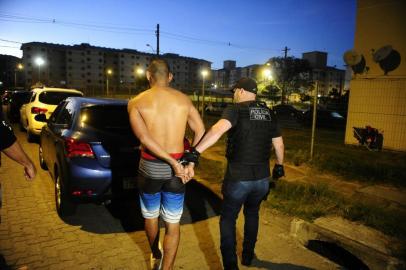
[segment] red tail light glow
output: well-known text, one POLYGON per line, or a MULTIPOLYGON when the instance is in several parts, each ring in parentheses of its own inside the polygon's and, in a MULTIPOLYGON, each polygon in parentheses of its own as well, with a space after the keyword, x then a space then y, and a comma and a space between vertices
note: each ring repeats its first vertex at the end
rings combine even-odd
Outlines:
POLYGON ((32 107, 31 109, 31 113, 34 114, 43 114, 47 112, 48 110, 45 108, 36 107, 32 107))
POLYGON ((72 157, 87 157, 94 158, 94 154, 90 144, 82 142, 79 142, 72 138, 66 138, 65 141, 67 156, 71 158, 72 157))
POLYGON ((80 196, 85 195, 92 196, 93 194, 93 190, 74 190, 72 193, 73 196, 80 196))

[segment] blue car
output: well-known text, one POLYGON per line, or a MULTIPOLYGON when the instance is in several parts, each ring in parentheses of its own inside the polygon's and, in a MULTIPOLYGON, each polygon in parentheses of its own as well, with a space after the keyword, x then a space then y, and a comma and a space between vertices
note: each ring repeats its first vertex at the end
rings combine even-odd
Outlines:
POLYGON ((128 100, 121 100, 75 97, 70 97, 61 102, 47 121, 44 114, 37 115, 36 120, 48 123, 41 129, 39 147, 39 158, 41 167, 48 170, 55 184, 55 197, 56 209, 60 217, 74 215, 78 204, 86 202, 101 202, 135 190, 136 184, 137 171, 140 155, 139 147, 140 143, 131 130, 127 109, 128 100))

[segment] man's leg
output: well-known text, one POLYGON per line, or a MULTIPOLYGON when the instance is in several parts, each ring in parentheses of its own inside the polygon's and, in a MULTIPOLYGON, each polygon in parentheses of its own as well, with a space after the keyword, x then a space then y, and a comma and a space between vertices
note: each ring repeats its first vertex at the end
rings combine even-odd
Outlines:
POLYGON ((255 246, 257 239, 259 219, 259 211, 260 205, 264 197, 268 190, 269 180, 268 178, 256 181, 252 181, 252 192, 248 195, 244 205, 244 215, 245 219, 244 230, 244 236, 242 258, 242 265, 250 265, 252 260, 254 256, 254 252, 255 246))
POLYGON ((175 260, 178 248, 180 237, 180 227, 179 223, 173 223, 165 222, 166 229, 165 234, 163 245, 164 250, 163 255, 163 268, 161 268, 165 270, 168 269, 173 269, 173 267, 175 260))
POLYGON ((151 256, 150 261, 152 269, 158 269, 162 255, 159 249, 159 219, 158 221, 160 207, 161 195, 160 193, 149 194, 141 192, 140 195, 140 201, 141 211, 143 216, 145 220, 145 231, 150 245, 151 251, 151 256))
POLYGON ((234 182, 229 181, 223 183, 222 194, 223 192, 223 203, 222 210, 220 218, 220 247, 222 255, 224 269, 228 270, 229 269, 231 270, 238 269, 238 261, 236 251, 236 219, 238 218, 238 214, 246 197, 247 190, 243 183, 238 181, 234 182))
POLYGON ((159 249, 159 222, 158 218, 152 218, 150 219, 146 218, 145 221, 145 229, 151 250, 154 258, 160 259, 162 255, 160 250, 159 249))
POLYGON ((165 183, 163 187, 162 197, 161 216, 165 222, 166 229, 165 234, 164 242, 163 263, 163 269, 172 269, 175 261, 176 256, 179 243, 180 235, 180 224, 179 224, 183 211, 184 195, 185 191, 185 187, 179 178, 175 177, 165 183))

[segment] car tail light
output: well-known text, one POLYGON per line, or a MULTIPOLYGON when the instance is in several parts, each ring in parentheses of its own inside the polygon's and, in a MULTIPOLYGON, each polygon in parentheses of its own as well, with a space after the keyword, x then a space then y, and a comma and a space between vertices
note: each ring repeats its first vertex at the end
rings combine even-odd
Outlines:
POLYGON ((73 196, 80 196, 85 195, 92 196, 94 192, 92 191, 94 190, 90 190, 90 189, 88 190, 74 190, 72 193, 73 196))
POLYGON ((36 107, 32 107, 31 109, 31 113, 34 114, 42 114, 47 112, 48 110, 45 108, 36 107))
POLYGON ((79 142, 72 138, 66 138, 65 141, 66 149, 68 158, 69 157, 87 157, 94 158, 94 154, 90 144, 83 142, 79 142))

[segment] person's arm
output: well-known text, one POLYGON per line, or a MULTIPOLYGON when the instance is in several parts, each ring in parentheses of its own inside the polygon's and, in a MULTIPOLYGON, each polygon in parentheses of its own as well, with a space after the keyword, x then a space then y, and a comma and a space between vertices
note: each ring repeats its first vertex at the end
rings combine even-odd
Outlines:
POLYGON ((23 150, 20 145, 16 140, 11 146, 3 150, 3 151, 7 156, 20 164, 24 166, 25 173, 25 177, 29 180, 33 180, 36 174, 36 169, 33 163, 27 155, 23 150))
POLYGON ((272 142, 274 149, 276 157, 276 164, 281 165, 283 165, 284 157, 284 145, 283 141, 282 136, 278 136, 280 137, 272 138, 272 142))
POLYGON ((131 126, 133 131, 140 141, 142 145, 146 147, 150 151, 157 157, 165 161, 170 164, 170 166, 175 170, 175 175, 179 177, 183 177, 184 171, 182 166, 177 160, 172 157, 151 137, 149 133, 146 125, 143 118, 138 110, 134 105, 129 108, 129 118, 131 126))
POLYGON ((189 126, 194 133, 194 137, 193 139, 192 146, 194 146, 200 141, 203 136, 205 132, 205 128, 202 120, 199 114, 199 113, 193 105, 194 104, 191 104, 187 122, 189 126))
POLYGON ((200 153, 201 153, 211 146, 217 142, 220 137, 232 127, 232 125, 230 121, 225 119, 221 119, 214 125, 213 125, 203 138, 196 147, 196 150, 200 153))

